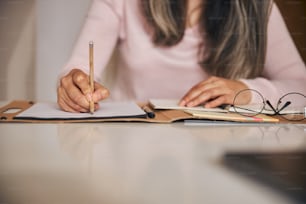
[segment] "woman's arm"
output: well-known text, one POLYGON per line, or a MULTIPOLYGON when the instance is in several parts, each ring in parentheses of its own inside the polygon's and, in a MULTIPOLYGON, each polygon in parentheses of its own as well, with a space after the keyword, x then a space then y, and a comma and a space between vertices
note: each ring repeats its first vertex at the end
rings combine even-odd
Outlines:
POLYGON ((266 61, 262 77, 254 79, 246 79, 240 80, 243 82, 250 88, 257 90, 266 98, 276 103, 281 96, 287 93, 292 92, 298 92, 306 94, 306 68, 304 63, 289 33, 278 7, 274 4, 272 8, 270 19, 268 25, 268 37, 267 52, 266 61))
MULTIPOLYGON (((270 101, 275 104, 282 95, 291 92, 298 92, 306 94, 306 68, 293 42, 282 17, 275 3, 272 8, 271 15, 268 24, 268 39, 266 60, 264 70, 261 77, 250 79, 230 80, 217 77, 212 77, 197 84, 189 90, 180 102, 180 106, 195 106, 204 103, 206 108, 215 107, 224 104, 232 104, 235 96, 240 90, 248 88, 257 90, 259 92, 270 101)), ((252 101, 252 95, 248 95, 241 101, 236 101, 243 105, 252 101)))

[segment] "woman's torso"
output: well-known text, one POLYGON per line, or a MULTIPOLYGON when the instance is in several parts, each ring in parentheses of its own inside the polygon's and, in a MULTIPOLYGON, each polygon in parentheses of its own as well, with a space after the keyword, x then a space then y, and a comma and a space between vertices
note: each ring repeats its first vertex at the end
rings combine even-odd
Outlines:
POLYGON ((119 54, 119 59, 116 78, 114 84, 111 90, 111 99, 118 100, 127 100, 131 99, 141 101, 145 101, 151 98, 180 98, 194 85, 208 77, 201 67, 198 63, 198 51, 200 43, 203 43, 199 34, 197 26, 186 29, 184 37, 180 43, 172 47, 156 47, 151 41, 150 32, 146 29, 145 24, 136 0, 131 0, 123 5, 123 13, 120 30, 118 46, 119 54))

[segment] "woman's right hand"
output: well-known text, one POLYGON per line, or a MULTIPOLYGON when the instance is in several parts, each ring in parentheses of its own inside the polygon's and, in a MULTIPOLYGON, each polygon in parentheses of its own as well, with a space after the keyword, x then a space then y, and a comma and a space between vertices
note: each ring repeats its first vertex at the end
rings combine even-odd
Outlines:
POLYGON ((94 92, 92 93, 89 83, 89 76, 85 73, 79 69, 73 69, 65 76, 60 79, 60 83, 57 92, 57 102, 61 109, 68 112, 90 112, 89 106, 90 108, 90 101, 93 100, 95 104, 95 111, 99 108, 98 102, 105 99, 109 96, 109 91, 105 87, 98 83, 94 81, 94 92))

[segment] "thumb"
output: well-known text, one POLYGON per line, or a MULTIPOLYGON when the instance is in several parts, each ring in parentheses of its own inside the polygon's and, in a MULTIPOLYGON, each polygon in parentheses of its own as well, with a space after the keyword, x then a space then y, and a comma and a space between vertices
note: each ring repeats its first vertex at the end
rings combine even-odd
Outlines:
POLYGON ((94 102, 96 103, 109 97, 110 94, 108 89, 100 84, 96 82, 95 82, 94 86, 95 88, 94 92, 92 96, 94 102))

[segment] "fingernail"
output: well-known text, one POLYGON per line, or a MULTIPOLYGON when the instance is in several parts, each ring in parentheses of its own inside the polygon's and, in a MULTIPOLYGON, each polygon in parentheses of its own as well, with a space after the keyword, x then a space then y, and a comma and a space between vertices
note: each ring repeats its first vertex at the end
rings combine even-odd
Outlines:
POLYGON ((85 113, 89 111, 87 110, 82 108, 83 109, 80 109, 81 114, 82 113, 85 113))
POLYGON ((187 103, 183 100, 179 102, 179 106, 185 106, 186 104, 187 103))
POLYGON ((189 102, 187 105, 187 107, 191 107, 195 104, 193 102, 189 102))

